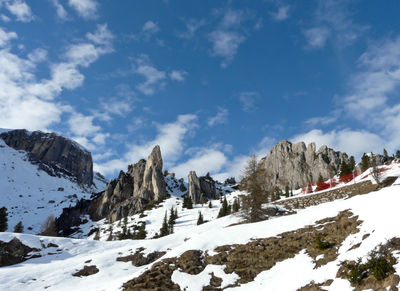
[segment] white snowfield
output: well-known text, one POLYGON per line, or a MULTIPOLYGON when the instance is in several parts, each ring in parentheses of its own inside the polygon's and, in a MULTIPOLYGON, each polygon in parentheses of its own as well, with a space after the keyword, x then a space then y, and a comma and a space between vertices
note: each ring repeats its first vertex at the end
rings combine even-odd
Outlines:
MULTIPOLYGON (((228 290, 295 290, 313 281, 320 283, 333 278, 333 283, 328 287, 322 287, 328 290, 353 290, 348 281, 336 277, 340 262, 347 260, 354 260, 360 257, 366 258, 367 254, 378 245, 394 237, 400 237, 400 229, 395 225, 400 219, 399 205, 400 201, 400 183, 399 178, 392 186, 364 195, 355 196, 349 199, 338 200, 299 210, 296 215, 283 216, 257 223, 229 226, 241 220, 236 214, 216 219, 220 201, 212 201, 214 207, 210 209, 207 205, 197 205, 191 210, 181 210, 182 199, 174 196, 164 202, 160 208, 144 212, 148 215, 141 219, 146 222, 150 237, 160 228, 165 211, 173 205, 178 205, 178 218, 174 234, 156 239, 113 241, 96 241, 88 239, 53 238, 24 234, 0 233, 0 241, 9 241, 16 236, 24 243, 33 247, 54 243, 59 246, 41 249, 42 256, 13 266, 0 268, 0 290, 86 290, 121 290, 123 283, 140 275, 152 265, 135 267, 129 262, 119 262, 115 258, 135 253, 138 248, 144 248, 145 254, 157 251, 167 251, 163 258, 179 256, 187 250, 202 250, 212 254, 217 246, 229 244, 244 244, 255 238, 264 238, 276 236, 283 232, 292 231, 314 223, 324 218, 336 216, 340 212, 348 209, 362 221, 357 234, 348 236, 339 248, 339 255, 336 260, 316 269, 313 260, 303 249, 295 257, 278 263, 271 269, 260 273, 254 281, 228 290), (75 277, 71 275, 81 269, 85 265, 95 265, 100 270, 96 274, 86 277, 75 277), (199 209, 203 213, 204 219, 210 221, 201 225, 196 225, 199 209), (350 251, 352 246, 361 243, 360 247, 350 251), (361 238, 366 234, 371 234, 365 240, 361 238)), ((199 275, 190 275, 178 270, 173 273, 172 280, 184 290, 200 290, 210 282, 211 272, 222 279, 222 285, 227 286, 238 281, 238 276, 234 273, 228 274, 224 272, 225 266, 209 265, 199 275)), ((398 164, 392 164, 389 170, 383 173, 387 176, 400 176, 400 168, 398 164)), ((227 195, 230 201, 241 192, 235 192, 227 195)), ((396 273, 400 274, 400 264, 395 265, 396 273)), ((131 217, 130 222, 137 221, 140 217, 131 217)), ((400 252, 393 254, 400 261, 400 252)))
POLYGON ((53 177, 41 170, 37 166, 28 161, 27 152, 14 150, 6 145, 2 139, 0 139, 0 207, 6 206, 8 210, 8 230, 12 231, 15 225, 21 220, 27 233, 36 234, 40 232, 40 227, 49 215, 59 216, 64 208, 75 205, 78 200, 82 198, 90 198, 92 192, 99 192, 105 189, 105 184, 98 180, 94 181, 96 185, 86 189, 81 188, 77 184, 66 178, 53 177))

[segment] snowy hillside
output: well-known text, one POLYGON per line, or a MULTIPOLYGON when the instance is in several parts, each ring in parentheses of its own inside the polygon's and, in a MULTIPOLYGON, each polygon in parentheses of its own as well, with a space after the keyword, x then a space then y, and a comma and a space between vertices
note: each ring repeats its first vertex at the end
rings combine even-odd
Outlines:
MULTIPOLYGON (((162 203, 160 207, 144 212, 144 217, 137 215, 128 218, 129 225, 145 220, 148 237, 144 240, 104 241, 109 226, 102 221, 96 223, 101 228, 105 228, 100 241, 44 237, 22 234, 0 233, 0 241, 8 242, 16 236, 26 245, 37 248, 41 257, 32 259, 12 267, 0 267, 0 285, 5 290, 20 290, 28 288, 32 290, 70 290, 72 284, 75 290, 120 290, 125 282, 142 275, 144 279, 152 269, 154 262, 135 267, 129 260, 122 259, 140 253, 145 257, 160 251, 166 253, 158 260, 163 267, 161 260, 178 258, 189 250, 200 250, 207 261, 230 253, 218 248, 225 245, 233 252, 249 244, 271 240, 285 241, 289 238, 308 229, 323 233, 327 230, 344 227, 339 234, 343 235, 342 240, 331 249, 315 253, 312 244, 299 249, 292 255, 277 261, 271 267, 259 270, 254 276, 254 280, 241 284, 240 269, 236 269, 229 259, 224 263, 209 263, 196 274, 189 274, 180 269, 175 269, 168 280, 183 290, 200 290, 211 283, 211 272, 221 279, 221 287, 230 287, 225 290, 281 290, 295 290, 312 282, 324 284, 321 290, 354 290, 348 280, 337 275, 342 261, 350 260, 366 259, 368 253, 388 240, 400 236, 400 230, 391 223, 400 219, 398 208, 400 201, 400 182, 399 178, 390 186, 364 195, 360 195, 298 210, 296 214, 278 217, 257 223, 236 225, 240 220, 239 216, 234 214, 215 220, 220 206, 219 200, 212 200, 213 207, 197 205, 192 209, 182 209, 182 199, 173 195, 162 203), (162 238, 150 239, 160 228, 165 211, 169 211, 171 206, 178 207, 178 216, 174 233, 162 238), (87 276, 76 277, 72 275, 80 270, 85 266, 98 270, 87 276), (201 211, 208 222, 197 226, 198 211, 201 211)), ((388 176, 400 177, 399 164, 392 164, 386 172, 388 176)), ((231 202, 241 192, 237 191, 226 195, 231 202)), ((400 251, 393 250, 392 255, 400 262, 400 251)), ((395 274, 400 274, 400 263, 394 264, 395 274)), ((112 230, 116 232, 121 229, 116 221, 112 230)), ((252 252, 250 248, 246 256, 251 260, 252 252)), ((258 261, 263 259, 258 255, 258 261)))
POLYGON ((9 228, 10 232, 18 222, 21 220, 25 228, 25 232, 34 234, 38 233, 42 224, 49 215, 53 215, 56 217, 61 214, 63 208, 74 204, 81 198, 90 198, 92 193, 102 191, 105 186, 104 181, 99 180, 97 175, 94 175, 94 180, 95 186, 86 189, 79 186, 67 178, 61 178, 50 176, 46 172, 39 170, 37 165, 34 165, 29 162, 26 152, 14 150, 6 145, 2 139, 0 139, 0 206, 5 206, 8 210, 9 228))

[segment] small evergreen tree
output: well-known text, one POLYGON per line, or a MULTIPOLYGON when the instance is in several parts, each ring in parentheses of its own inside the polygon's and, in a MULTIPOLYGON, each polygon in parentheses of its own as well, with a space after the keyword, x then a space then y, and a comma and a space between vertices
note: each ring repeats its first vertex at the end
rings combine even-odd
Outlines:
POLYGON ((185 197, 184 195, 183 208, 192 209, 193 209, 193 204, 192 200, 190 196, 186 195, 185 197))
POLYGON ((0 210, 0 232, 3 232, 7 230, 8 228, 8 217, 7 208, 5 207, 1 207, 0 210))
POLYGON ((173 207, 171 207, 170 212, 170 214, 168 222, 169 225, 174 225, 175 223, 176 218, 175 217, 175 212, 173 207))
POLYGON ((228 203, 225 196, 224 195, 224 199, 218 215, 218 218, 225 216, 230 214, 230 205, 228 205, 228 203))
POLYGON ((395 154, 396 159, 400 159, 400 150, 397 150, 396 152, 396 156, 395 154))
POLYGON ((204 222, 202 213, 199 211, 199 217, 198 215, 197 225, 203 224, 204 222))
POLYGON ((20 221, 15 225, 14 229, 14 233, 23 233, 24 227, 21 221, 20 221))
POLYGON ((209 201, 208 207, 210 208, 214 207, 212 205, 212 203, 213 202, 209 201))
POLYGON ((240 204, 239 199, 240 198, 236 197, 232 206, 233 212, 238 212, 240 208, 240 204))
POLYGON ((387 162, 389 160, 389 156, 387 150, 384 148, 383 150, 384 162, 387 162))
POLYGON ((344 176, 350 173, 351 173, 351 171, 349 165, 343 160, 340 167, 340 176, 344 176))
POLYGON ((145 239, 147 234, 146 229, 145 231, 146 226, 146 223, 144 222, 140 222, 138 227, 137 225, 134 233, 133 238, 134 239, 145 239))
POLYGON ((364 153, 361 159, 361 169, 362 171, 366 171, 370 166, 370 157, 364 153))
POLYGON ((100 240, 100 229, 97 229, 94 237, 94 240, 100 240))
POLYGON ((355 170, 355 166, 356 164, 354 156, 351 156, 349 160, 348 169, 349 167, 349 172, 353 172, 355 170))
POLYGON ((112 241, 113 239, 113 229, 112 225, 110 225, 109 230, 109 235, 107 239, 107 241, 112 241))
POLYGON ((290 186, 286 185, 285 190, 285 197, 288 198, 290 194, 289 191, 289 187, 290 186))
POLYGON ((160 235, 158 236, 162 237, 170 234, 170 230, 167 220, 168 222, 167 217, 167 212, 165 212, 164 221, 163 219, 162 227, 160 229, 160 235))

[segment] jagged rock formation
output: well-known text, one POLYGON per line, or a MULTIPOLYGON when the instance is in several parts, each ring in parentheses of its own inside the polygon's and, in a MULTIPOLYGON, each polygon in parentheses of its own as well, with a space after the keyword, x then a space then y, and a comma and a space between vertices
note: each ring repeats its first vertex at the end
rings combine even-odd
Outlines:
POLYGON ((60 230, 62 235, 67 236, 73 231, 71 228, 82 223, 81 217, 88 214, 92 220, 99 220, 103 218, 107 218, 112 222, 120 219, 128 215, 131 216, 143 210, 145 206, 152 202, 158 201, 167 197, 166 185, 163 174, 163 163, 160 148, 157 144, 154 148, 147 161, 143 159, 133 165, 129 165, 126 173, 122 171, 119 174, 118 178, 113 180, 107 184, 105 191, 92 200, 82 200, 74 207, 64 209, 62 214, 56 221, 58 229, 60 230))
POLYGON ((216 199, 217 195, 215 181, 211 178, 209 174, 205 176, 198 178, 195 171, 190 171, 188 178, 188 194, 189 196, 195 204, 202 203, 208 199, 216 199))
POLYGON ((93 182, 93 165, 91 153, 84 149, 80 145, 73 141, 54 133, 46 133, 39 131, 29 132, 25 130, 13 130, 7 132, 1 133, 0 136, 5 142, 9 146, 17 150, 23 150, 28 152, 31 162, 38 164, 40 169, 46 171, 49 175, 56 176, 66 175, 76 180, 80 184, 91 186, 93 182))
POLYGON ((270 190, 276 187, 283 189, 287 186, 293 189, 301 187, 313 182, 317 182, 320 175, 324 179, 328 179, 338 173, 342 161, 348 162, 348 157, 346 153, 337 152, 325 146, 321 146, 317 152, 315 143, 310 143, 307 148, 305 143, 301 142, 294 144, 285 140, 279 142, 270 152, 266 157, 262 158, 258 165, 259 173, 259 178, 262 180, 265 190, 270 190))

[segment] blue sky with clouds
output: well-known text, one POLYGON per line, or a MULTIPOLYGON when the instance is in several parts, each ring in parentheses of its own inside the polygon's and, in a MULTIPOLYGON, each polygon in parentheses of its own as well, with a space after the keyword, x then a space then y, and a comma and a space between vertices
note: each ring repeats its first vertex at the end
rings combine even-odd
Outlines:
POLYGON ((343 0, 297 1, 264 0, 244 1, 184 1, 46 0, 40 1, 0 0, 0 127, 55 131, 74 139, 93 152, 96 169, 111 177, 140 158, 146 158, 155 144, 160 144, 164 159, 164 167, 184 177, 192 169, 203 175, 209 171, 220 179, 238 174, 248 154, 256 153, 262 156, 279 140, 285 139, 323 144, 359 157, 364 152, 381 152, 384 147, 392 152, 400 147, 400 36, 400 1, 347 1, 343 0))

